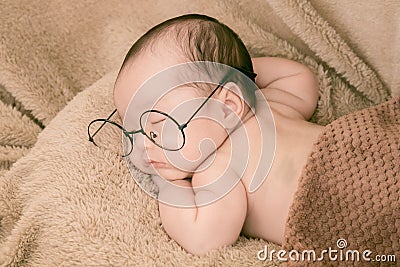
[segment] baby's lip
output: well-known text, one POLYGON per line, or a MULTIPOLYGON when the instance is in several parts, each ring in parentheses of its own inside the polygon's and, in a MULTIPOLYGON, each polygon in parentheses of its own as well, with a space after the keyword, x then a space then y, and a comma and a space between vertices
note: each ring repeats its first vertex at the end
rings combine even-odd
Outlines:
POLYGON ((146 167, 154 166, 152 167, 156 168, 164 168, 168 165, 166 163, 150 159, 145 159, 147 160, 143 160, 143 165, 146 167))
POLYGON ((153 166, 155 168, 164 168, 168 165, 166 163, 158 161, 153 160, 149 160, 149 164, 153 166))

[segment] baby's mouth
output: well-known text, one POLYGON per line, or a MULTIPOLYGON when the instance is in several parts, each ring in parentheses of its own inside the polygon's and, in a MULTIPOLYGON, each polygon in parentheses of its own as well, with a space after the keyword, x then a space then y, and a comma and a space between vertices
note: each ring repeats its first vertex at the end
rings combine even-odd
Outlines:
POLYGON ((166 168, 167 166, 167 164, 166 163, 152 160, 150 160, 149 163, 149 165, 153 166, 155 168, 166 168))
POLYGON ((167 166, 167 164, 163 162, 158 161, 149 159, 146 159, 142 161, 143 166, 147 168, 151 167, 156 168, 166 168, 167 166))

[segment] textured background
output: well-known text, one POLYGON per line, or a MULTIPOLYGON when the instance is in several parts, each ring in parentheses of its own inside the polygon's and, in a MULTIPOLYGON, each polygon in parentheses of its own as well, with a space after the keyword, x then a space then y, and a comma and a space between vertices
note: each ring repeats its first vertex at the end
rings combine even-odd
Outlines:
POLYGON ((197 1, 136 1, 69 1, 4 1, 0 3, 0 255, 0 263, 15 265, 61 265, 65 263, 87 265, 177 264, 184 262, 188 265, 257 265, 256 252, 264 247, 266 241, 241 238, 236 244, 212 253, 206 257, 195 257, 185 252, 163 232, 159 219, 156 202, 143 193, 131 177, 125 163, 108 151, 100 151, 87 142, 86 126, 90 120, 107 115, 113 108, 111 95, 115 73, 132 43, 150 27, 170 17, 190 12, 203 13, 217 18, 238 32, 254 56, 260 55, 281 56, 300 61, 312 69, 320 80, 320 100, 313 121, 324 125, 343 115, 362 108, 377 104, 400 92, 399 63, 400 32, 399 25, 400 4, 396 1, 308 1, 249 0, 239 1, 220 0, 215 2, 197 1))

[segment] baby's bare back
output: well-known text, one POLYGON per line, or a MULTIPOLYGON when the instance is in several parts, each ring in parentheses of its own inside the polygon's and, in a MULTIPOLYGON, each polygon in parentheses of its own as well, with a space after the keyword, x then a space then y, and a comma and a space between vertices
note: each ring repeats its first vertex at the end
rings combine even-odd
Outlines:
MULTIPOLYGON (((278 243, 282 242, 287 215, 303 168, 307 161, 308 156, 323 127, 300 119, 285 115, 291 113, 282 104, 271 101, 269 101, 270 108, 274 118, 275 128, 275 142, 276 146, 275 151, 264 151, 264 153, 274 153, 273 161, 269 172, 260 187, 254 192, 250 192, 249 188, 257 168, 262 167, 268 168, 269 166, 260 160, 261 149, 269 149, 263 143, 263 136, 269 133, 260 133, 259 123, 254 115, 244 123, 249 136, 249 147, 250 155, 247 168, 242 178, 243 183, 246 189, 248 203, 246 219, 242 232, 246 235, 254 237, 260 237, 278 243)), ((264 96, 268 99, 268 92, 264 92, 264 96)), ((231 140, 234 142, 241 140, 231 140)))

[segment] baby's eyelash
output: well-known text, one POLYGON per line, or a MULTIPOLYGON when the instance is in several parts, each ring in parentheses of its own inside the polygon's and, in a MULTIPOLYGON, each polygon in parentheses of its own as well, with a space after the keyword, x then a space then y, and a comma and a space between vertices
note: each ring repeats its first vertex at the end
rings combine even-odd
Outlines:
POLYGON ((151 122, 152 124, 156 124, 166 120, 166 118, 162 118, 164 119, 161 119, 157 121, 151 122))

